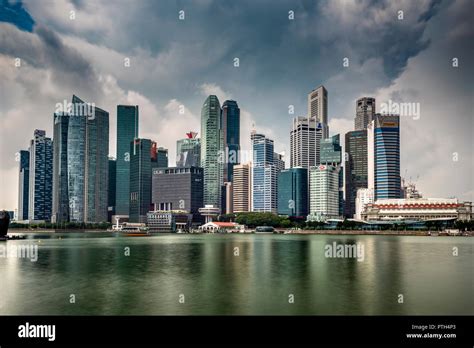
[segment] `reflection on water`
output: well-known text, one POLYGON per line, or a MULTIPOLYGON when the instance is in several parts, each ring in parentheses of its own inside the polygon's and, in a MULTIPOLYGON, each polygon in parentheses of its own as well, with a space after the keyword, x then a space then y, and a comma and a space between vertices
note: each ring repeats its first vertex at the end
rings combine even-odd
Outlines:
POLYGON ((119 238, 104 234, 71 234, 55 234, 29 235, 29 239, 21 241, 8 241, 7 245, 37 243, 39 255, 37 262, 14 258, 0 258, 0 314, 234 314, 368 314, 473 314, 473 243, 471 238, 453 237, 277 235, 163 235, 145 238, 119 238), (333 242, 350 244, 363 243, 366 257, 362 263, 355 258, 325 258, 324 246, 333 242), (452 249, 455 245, 459 251, 459 256, 453 256, 452 249), (403 294, 404 303, 398 303, 398 294, 403 294), (71 294, 75 295, 75 303, 70 303, 71 294), (179 303, 180 295, 184 295, 184 303, 179 303), (128 247, 131 256, 124 256, 128 247), (294 296, 294 303, 289 303, 290 296, 294 296))

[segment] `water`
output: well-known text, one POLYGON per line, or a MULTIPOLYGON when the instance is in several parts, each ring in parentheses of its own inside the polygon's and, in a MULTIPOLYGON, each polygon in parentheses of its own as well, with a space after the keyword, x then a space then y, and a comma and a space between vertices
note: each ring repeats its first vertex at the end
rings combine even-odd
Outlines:
POLYGON ((343 315, 391 315, 412 314, 453 315, 474 313, 473 290, 473 239, 466 237, 355 236, 289 235, 161 235, 153 237, 113 237, 106 233, 30 234, 27 240, 9 241, 0 245, 38 245, 38 262, 15 258, 0 258, 0 315, 37 315, 41 314, 78 315, 98 314, 115 315, 210 314, 343 315), (362 263, 353 258, 341 258, 329 259, 324 256, 324 246, 335 242, 340 243, 363 243, 366 257, 362 263), (458 256, 453 256, 453 247, 458 247, 458 256), (75 295, 75 304, 70 304, 71 294, 75 295), (124 255, 127 247, 131 248, 129 257, 124 255), (399 294, 403 294, 403 303, 398 303, 399 294), (294 303, 289 303, 290 294, 294 295, 294 303), (236 248, 240 255, 235 257, 236 248))

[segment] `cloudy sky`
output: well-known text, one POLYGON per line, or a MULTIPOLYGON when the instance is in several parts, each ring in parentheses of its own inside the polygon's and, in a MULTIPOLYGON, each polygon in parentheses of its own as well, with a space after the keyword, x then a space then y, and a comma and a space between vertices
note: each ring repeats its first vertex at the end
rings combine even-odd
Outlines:
POLYGON ((330 134, 343 133, 353 129, 356 98, 363 96, 375 96, 379 111, 383 103, 418 103, 421 115, 401 117, 401 147, 402 175, 412 179, 426 197, 457 197, 464 200, 473 200, 473 57, 474 28, 472 24, 473 2, 468 0, 431 1, 427 0, 383 1, 272 1, 254 0, 224 1, 214 0, 174 1, 83 1, 79 0, 47 1, 0 1, 0 183, 0 208, 12 210, 17 207, 18 167, 15 154, 21 149, 26 149, 35 129, 44 129, 52 137, 52 119, 56 103, 69 102, 73 94, 110 112, 110 154, 115 156, 116 104, 138 104, 140 108, 140 137, 153 139, 170 151, 170 164, 174 164, 176 141, 190 130, 200 131, 200 109, 207 95, 216 94, 220 100, 236 99, 241 109, 241 144, 244 151, 249 149, 249 133, 253 127, 273 138, 277 152, 285 152, 289 163, 289 129, 292 117, 306 114, 306 99, 309 91, 322 84, 328 89, 330 134), (289 114, 289 105, 294 105, 295 114, 289 114), (179 19, 180 11, 184 11, 184 20, 179 19), (457 58, 458 66, 453 66, 453 58, 457 58), (186 112, 179 113, 181 104, 186 112))

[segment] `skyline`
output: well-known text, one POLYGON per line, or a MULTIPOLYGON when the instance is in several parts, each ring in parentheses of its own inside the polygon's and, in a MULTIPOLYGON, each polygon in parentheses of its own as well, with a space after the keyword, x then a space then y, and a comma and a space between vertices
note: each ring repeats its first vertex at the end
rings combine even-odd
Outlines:
MULTIPOLYGON (((214 61, 207 59, 213 55, 191 56, 191 66, 186 66, 186 44, 195 39, 205 47, 212 41, 203 23, 208 11, 218 11, 224 21, 223 5, 186 4, 186 19, 179 23, 176 9, 162 9, 168 5, 156 4, 166 21, 155 24, 173 28, 172 43, 159 33, 162 50, 141 41, 127 54, 124 44, 111 39, 122 33, 104 27, 117 25, 108 18, 95 30, 91 26, 66 25, 55 8, 38 8, 35 3, 25 3, 24 7, 34 20, 33 32, 23 31, 26 27, 17 21, 14 25, 1 22, 0 46, 1 88, 6 100, 0 106, 3 127, 0 132, 2 161, 0 171, 2 182, 11 182, 0 199, 1 205, 8 209, 17 207, 18 167, 14 154, 25 148, 34 129, 44 129, 49 137, 52 133, 54 106, 74 94, 101 107, 110 113, 110 155, 115 155, 116 111, 117 104, 140 105, 140 138, 149 138, 169 149, 170 167, 175 164, 176 140, 184 138, 187 131, 200 131, 200 109, 205 96, 215 93, 220 101, 235 99, 241 109, 241 149, 250 151, 250 131, 254 122, 258 132, 274 140, 277 152, 285 151, 287 167, 289 163, 289 132, 293 117, 306 115, 308 92, 322 84, 328 89, 328 118, 330 135, 343 134, 353 129, 357 98, 367 96, 376 98, 376 112, 380 112, 382 103, 402 101, 419 103, 421 110, 419 119, 401 116, 401 176, 418 178, 417 187, 426 197, 456 197, 462 200, 473 200, 471 141, 472 113, 469 103, 473 88, 468 83, 471 55, 465 46, 473 33, 467 24, 467 2, 460 1, 453 3, 432 3, 400 4, 406 6, 404 23, 395 22, 396 14, 392 4, 381 4, 380 24, 376 29, 394 29, 394 57, 373 57, 367 47, 359 48, 360 34, 366 27, 355 31, 353 40, 338 40, 352 54, 343 54, 341 48, 327 42, 334 38, 341 38, 359 12, 376 13, 363 2, 355 9, 348 2, 345 8, 338 8, 339 3, 280 3, 272 7, 267 15, 263 15, 262 4, 248 5, 263 17, 265 24, 277 15, 282 28, 275 25, 279 41, 264 40, 262 50, 252 50, 250 46, 262 43, 263 36, 272 34, 264 28, 257 28, 252 20, 235 14, 238 21, 249 21, 260 35, 248 42, 242 41, 242 34, 231 28, 227 34, 214 33, 218 37, 234 43, 234 50, 216 43, 216 50, 227 50, 228 55, 220 51, 214 61), (304 50, 301 45, 312 41, 300 30, 320 13, 323 22, 332 18, 341 24, 342 32, 318 31, 315 40, 304 50), (451 52, 459 53, 459 68, 451 67, 451 52), (257 58, 270 49, 278 50, 262 63, 257 58), (19 69, 13 65, 14 57, 22 57, 22 65, 19 69), (295 21, 287 20, 288 8, 295 11, 295 21), (306 63, 305 51, 313 54, 314 63, 306 63), (127 69, 123 64, 123 58, 129 56, 131 65, 127 69), (189 38, 183 37, 193 31, 194 26, 201 28, 189 38), (94 31, 106 30, 107 36, 94 35, 94 31), (349 67, 343 67, 343 59, 349 57, 349 67), (289 47, 289 38, 293 38, 294 52, 289 47), (288 114, 290 104, 294 106, 295 114, 288 114), (238 67, 234 66, 234 56, 240 58, 238 67), (406 37, 408 42, 398 42, 395 38, 406 37), (319 48, 327 57, 316 56, 319 48), (446 88, 439 90, 438 78, 446 88), (455 123, 446 114, 457 116, 455 123), (160 72, 151 67, 157 62, 160 72), (171 13, 176 13, 176 23, 172 19, 171 13), (441 32, 447 22, 449 30, 441 32), (434 67, 439 74, 429 73, 434 67), (459 161, 453 160, 455 151, 459 161), (185 112, 179 113, 181 105, 185 112)), ((99 1, 92 10, 89 3, 78 7, 76 20, 84 24, 85 13, 103 14, 110 10, 99 1)), ((389 44, 382 37, 374 39, 372 50, 376 51, 389 44)), ((144 2, 132 11, 128 20, 132 21, 148 5, 144 2)), ((140 14, 144 20, 160 16, 158 10, 140 14)), ((138 37, 130 33, 124 37, 130 42, 138 37)), ((191 46, 195 53, 202 54, 204 50, 191 46)))

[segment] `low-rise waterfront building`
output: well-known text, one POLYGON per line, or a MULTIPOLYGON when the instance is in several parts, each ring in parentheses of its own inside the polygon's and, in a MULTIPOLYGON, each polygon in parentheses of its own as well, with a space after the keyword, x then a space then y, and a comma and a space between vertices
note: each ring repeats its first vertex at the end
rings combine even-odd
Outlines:
POLYGON ((185 231, 189 231, 192 225, 193 215, 187 211, 177 210, 171 210, 169 211, 152 211, 147 213, 147 226, 152 233, 185 231))

